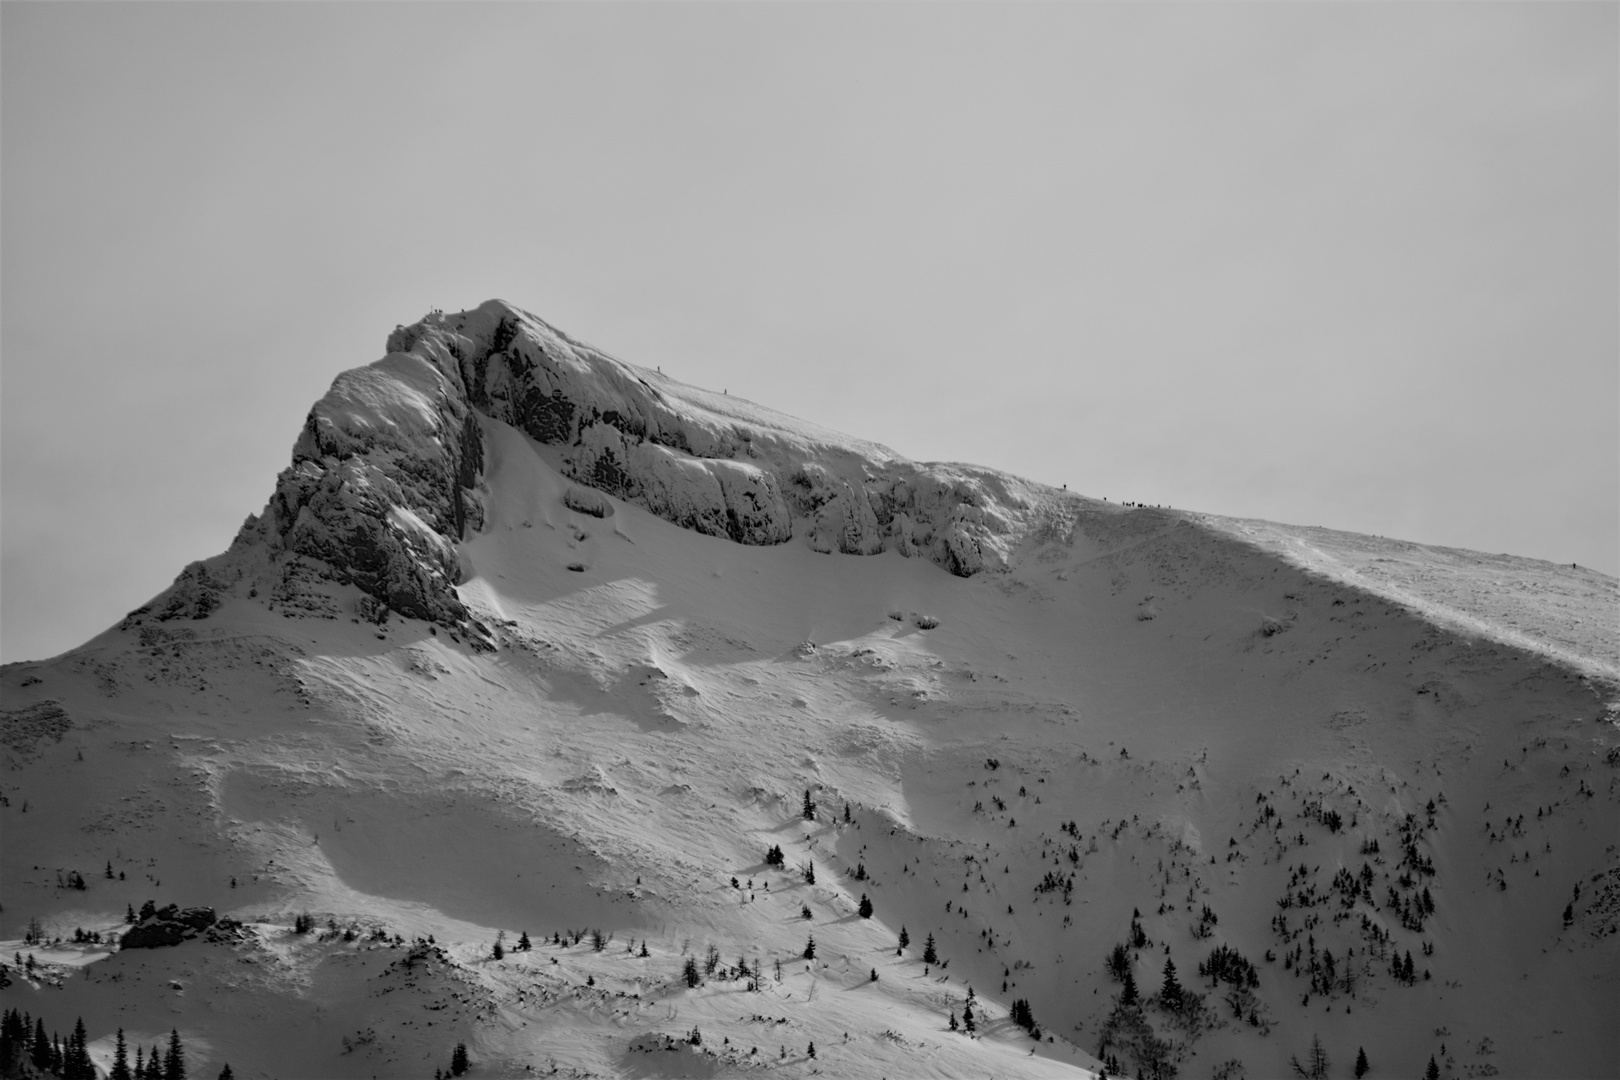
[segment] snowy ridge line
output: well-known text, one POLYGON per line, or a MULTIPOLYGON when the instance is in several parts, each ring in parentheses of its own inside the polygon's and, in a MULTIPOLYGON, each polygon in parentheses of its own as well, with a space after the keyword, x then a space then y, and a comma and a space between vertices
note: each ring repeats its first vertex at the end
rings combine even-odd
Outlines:
POLYGON ((888 551, 925 558, 959 577, 1010 570, 1054 528, 1095 527, 1098 558, 1153 539, 1140 535, 1140 520, 1186 525, 1234 539, 1309 572, 1389 600, 1456 632, 1490 637, 1611 683, 1620 681, 1620 583, 1595 572, 1338 532, 1177 511, 1122 507, 971 465, 913 462, 876 443, 850 438, 737 397, 718 395, 612 357, 502 300, 453 314, 437 312, 389 334, 383 359, 341 374, 311 410, 264 512, 247 519, 227 554, 186 567, 171 587, 124 622, 206 617, 230 594, 265 595, 274 608, 327 618, 340 616, 325 584, 353 584, 366 594, 366 618, 391 610, 452 629, 482 646, 494 646, 494 633, 457 593, 465 574, 457 547, 483 527, 486 511, 484 416, 510 425, 542 445, 558 448, 563 476, 696 532, 759 547, 799 540, 818 552, 870 555, 888 551))
POLYGON ((1427 622, 1469 637, 1482 637, 1529 652, 1620 690, 1620 582, 1598 572, 1535 560, 1417 544, 1325 529, 1288 526, 1264 521, 1199 514, 1191 519, 1316 577, 1395 603, 1427 622), (1405 568, 1403 578, 1381 567, 1405 568), (1506 583, 1498 578, 1509 573, 1520 579, 1506 583))

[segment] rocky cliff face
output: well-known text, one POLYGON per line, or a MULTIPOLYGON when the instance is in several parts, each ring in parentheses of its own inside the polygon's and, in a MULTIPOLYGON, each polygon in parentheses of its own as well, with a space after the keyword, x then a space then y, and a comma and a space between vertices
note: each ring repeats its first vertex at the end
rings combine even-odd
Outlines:
POLYGON ((268 580, 271 602, 333 616, 311 582, 326 578, 357 586, 372 600, 368 615, 386 609, 451 627, 476 628, 457 595, 457 543, 484 520, 478 485, 483 462, 480 416, 510 424, 542 443, 563 447, 563 470, 576 482, 640 506, 682 527, 749 545, 779 544, 800 536, 817 551, 867 555, 887 550, 931 559, 959 577, 1005 568, 1043 489, 986 469, 910 463, 882 447, 823 431, 747 402, 701 391, 611 358, 503 301, 456 314, 434 313, 389 335, 384 359, 342 374, 311 411, 264 514, 248 520, 229 554, 187 568, 170 590, 131 618, 205 618, 225 591, 254 575, 250 548, 267 557, 254 580, 268 580))

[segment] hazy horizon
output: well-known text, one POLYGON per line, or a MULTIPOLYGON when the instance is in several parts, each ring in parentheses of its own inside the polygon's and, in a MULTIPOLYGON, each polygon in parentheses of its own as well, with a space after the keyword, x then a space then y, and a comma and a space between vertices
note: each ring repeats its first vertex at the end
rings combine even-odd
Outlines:
POLYGON ((1527 556, 1620 574, 1620 18, 1614 5, 1368 6, 126 5, 0 5, 0 352, 3 356, 0 655, 8 662, 54 655, 98 633, 166 586, 186 563, 222 552, 245 516, 261 511, 308 409, 340 371, 376 360, 393 325, 499 296, 622 358, 928 460, 970 461, 1091 495, 1527 556))

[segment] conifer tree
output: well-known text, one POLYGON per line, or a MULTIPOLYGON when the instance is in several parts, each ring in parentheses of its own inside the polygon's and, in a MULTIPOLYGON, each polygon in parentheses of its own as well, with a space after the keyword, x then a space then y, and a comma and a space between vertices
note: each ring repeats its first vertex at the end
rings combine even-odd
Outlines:
POLYGON ((1164 969, 1164 983, 1160 993, 1160 1002, 1163 1007, 1173 1012, 1179 1012, 1183 1004, 1183 990, 1177 978, 1177 972, 1172 958, 1166 957, 1164 969))
POLYGON ((530 939, 525 930, 521 934, 517 947, 518 951, 529 951, 532 946, 530 939))
POLYGON ((167 1054, 164 1060, 163 1075, 163 1080, 186 1080, 185 1057, 182 1042, 177 1030, 172 1028, 167 1054))
POLYGON ((450 1069, 450 1076, 460 1076, 466 1073, 470 1067, 468 1052, 464 1042, 458 1042, 452 1054, 450 1069))
POLYGON ((816 881, 813 863, 807 862, 804 867, 802 873, 804 881, 808 884, 815 884, 816 881))
POLYGON ((934 937, 931 932, 927 936, 923 956, 922 958, 926 964, 932 965, 938 963, 938 957, 935 945, 934 937))
POLYGON ((234 1080, 234 1075, 229 1064, 226 1063, 219 1074, 217 1080, 234 1080))
POLYGON ((897 956, 902 954, 903 950, 909 945, 909 935, 904 925, 902 925, 898 938, 897 956))
POLYGON ((1127 967, 1119 1000, 1119 1004, 1124 1007, 1135 1006, 1139 1000, 1139 994, 1134 977, 1133 969, 1127 967))
POLYGON ((109 1074, 109 1080, 134 1080, 129 1066, 127 1046, 123 1030, 120 1026, 117 1030, 116 1037, 114 1062, 109 1074))
POLYGON ((35 1032, 33 1040, 31 1056, 32 1062, 37 1070, 45 1072, 53 1071, 52 1066, 51 1043, 47 1037, 42 1018, 36 1020, 35 1032))
POLYGON ((868 896, 863 893, 861 899, 858 909, 859 915, 864 919, 870 919, 874 912, 873 906, 868 896))
POLYGON ((955 1032, 959 1029, 958 1021, 954 1010, 949 1012, 948 1025, 950 1031, 955 1032))
POLYGON ((1358 1047, 1358 1052, 1354 1067, 1354 1076, 1359 1080, 1369 1071, 1370 1066, 1363 1047, 1358 1047))
POLYGON ((966 1033, 970 1035, 976 1033, 976 1019, 972 1007, 971 1000, 964 1006, 963 1021, 963 1028, 966 1033))
POLYGON ((810 789, 805 789, 802 808, 802 816, 804 820, 814 820, 816 812, 816 804, 812 799, 810 789))
POLYGON ((806 945, 803 952, 803 958, 807 960, 814 960, 816 953, 816 947, 813 935, 808 937, 806 945))
POLYGON ((1318 1034, 1313 1033, 1313 1041, 1309 1052, 1308 1065, 1309 1075, 1315 1080, 1322 1080, 1327 1077, 1329 1066, 1328 1056, 1318 1034))
POLYGON ((76 1019, 75 1027, 64 1053, 63 1073, 67 1080, 96 1080, 96 1071, 88 1052, 87 1032, 82 1017, 76 1019))
POLYGON ((1440 1074, 1436 1059, 1431 1055, 1424 1076, 1424 1080, 1439 1080, 1440 1074))

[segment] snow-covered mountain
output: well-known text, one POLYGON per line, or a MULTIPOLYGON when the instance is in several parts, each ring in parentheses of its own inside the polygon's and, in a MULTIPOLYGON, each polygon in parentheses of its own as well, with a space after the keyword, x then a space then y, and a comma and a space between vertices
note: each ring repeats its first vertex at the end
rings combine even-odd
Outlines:
POLYGON ((465 1042, 473 1074, 961 1076, 1281 1076, 1325 1050, 1327 1075, 1350 1075, 1359 1048, 1376 1076, 1535 1076, 1607 1076, 1619 1071, 1620 584, 1590 570, 1333 532, 1102 502, 979 467, 913 463, 890 451, 615 360, 501 301, 395 329, 382 361, 343 374, 312 410, 268 503, 221 556, 188 566, 170 589, 79 650, 3 669, 2 1003, 66 1033, 82 1015, 96 1060, 108 1066, 116 1029, 144 1047, 180 1030, 196 1076, 431 1076, 465 1042), (114 939, 145 900, 228 915, 224 928, 153 916, 124 950, 73 940, 76 930, 114 939), (1172 963, 1184 995, 1162 993, 1172 963))

